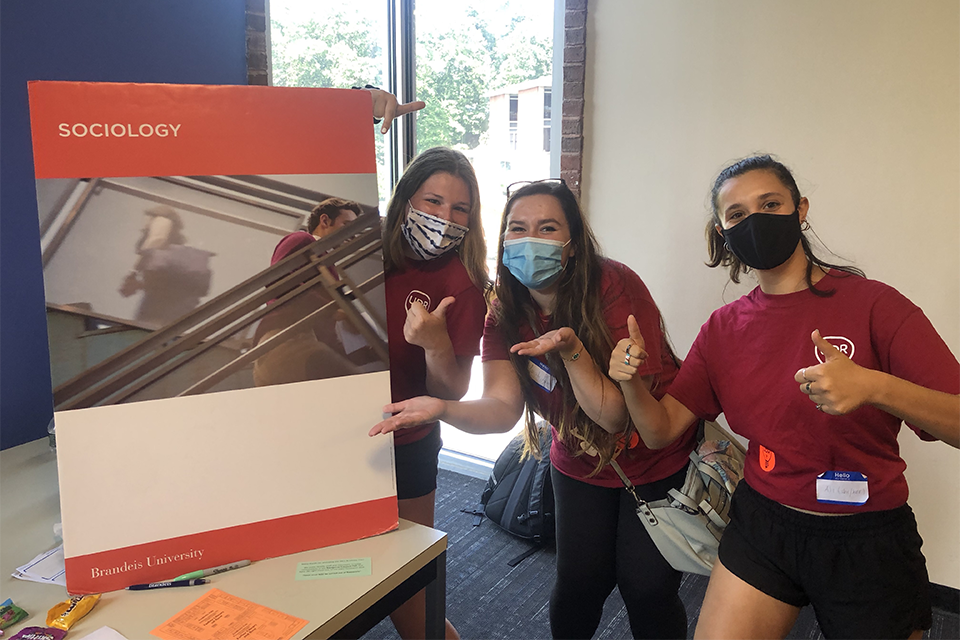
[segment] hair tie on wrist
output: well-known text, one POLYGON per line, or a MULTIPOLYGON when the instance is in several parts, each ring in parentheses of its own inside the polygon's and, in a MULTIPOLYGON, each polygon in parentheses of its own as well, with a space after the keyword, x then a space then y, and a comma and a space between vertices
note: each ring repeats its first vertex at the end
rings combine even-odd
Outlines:
MULTIPOLYGON (((371 89, 380 90, 380 88, 373 85, 367 84, 362 87, 356 86, 350 87, 355 90, 364 89, 371 89)), ((379 124, 382 120, 382 119, 374 117, 374 124, 379 124)))

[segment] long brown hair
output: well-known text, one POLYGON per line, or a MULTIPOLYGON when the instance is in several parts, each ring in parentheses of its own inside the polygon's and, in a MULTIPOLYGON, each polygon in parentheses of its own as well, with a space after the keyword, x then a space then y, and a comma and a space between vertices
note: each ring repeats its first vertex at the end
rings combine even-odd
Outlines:
MULTIPOLYGON (((530 326, 536 336, 540 334, 537 316, 538 307, 531 297, 528 289, 517 280, 503 264, 503 243, 507 220, 514 204, 522 197, 544 194, 555 198, 564 212, 570 232, 572 252, 558 281, 556 306, 547 330, 563 327, 572 327, 603 376, 614 344, 602 311, 604 306, 601 296, 602 256, 596 238, 584 218, 577 198, 563 182, 544 181, 532 183, 520 189, 508 199, 502 215, 498 248, 497 276, 494 290, 496 301, 491 310, 508 345, 521 341, 520 326, 530 326)), ((591 420, 578 405, 564 365, 556 351, 544 356, 561 389, 562 410, 554 425, 561 440, 571 444, 576 456, 581 454, 580 440, 596 449, 600 459, 594 474, 610 461, 615 451, 617 439, 591 420)), ((539 411, 544 418, 551 419, 538 404, 528 370, 528 358, 510 353, 510 360, 517 374, 526 407, 525 451, 540 457, 539 434, 535 413, 539 411)))
POLYGON ((479 189, 475 173, 468 159, 459 151, 442 147, 435 147, 422 152, 408 166, 395 188, 388 207, 383 234, 383 254, 386 273, 403 268, 407 260, 403 248, 406 241, 401 232, 407 213, 408 202, 427 179, 439 172, 447 173, 463 180, 470 192, 470 210, 468 216, 468 232, 456 250, 472 282, 486 295, 491 288, 486 266, 486 247, 480 215, 480 202, 479 189))

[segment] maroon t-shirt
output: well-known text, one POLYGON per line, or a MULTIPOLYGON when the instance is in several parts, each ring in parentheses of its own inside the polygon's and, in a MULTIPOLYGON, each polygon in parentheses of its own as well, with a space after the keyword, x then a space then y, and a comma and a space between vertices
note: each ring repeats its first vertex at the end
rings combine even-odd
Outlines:
MULTIPOLYGON (((629 336, 626 319, 631 313, 637 318, 649 357, 636 373, 642 376, 658 374, 659 382, 653 393, 658 399, 666 392, 677 373, 677 365, 670 356, 661 327, 659 311, 644 283, 632 270, 617 261, 602 259, 601 296, 603 314, 614 344, 629 336)), ((650 450, 640 441, 632 448, 626 450, 616 459, 633 484, 645 484, 668 477, 684 466, 693 447, 696 430, 692 428, 668 447, 660 450, 650 450)), ((598 459, 583 452, 577 439, 559 440, 556 428, 552 427, 551 463, 561 473, 595 486, 614 487, 623 486, 619 477, 608 465, 591 478, 598 459)), ((532 408, 552 425, 558 424, 563 412, 573 410, 562 406, 562 391, 558 384, 552 391, 535 383, 533 387, 538 406, 532 408)), ((507 360, 511 345, 507 345, 494 316, 489 314, 484 328, 482 361, 507 360)), ((544 375, 552 376, 545 360, 529 357, 528 366, 535 367, 533 379, 545 380, 544 375)), ((560 327, 551 326, 549 317, 541 317, 537 331, 541 334, 560 327)), ((521 341, 531 340, 535 337, 531 326, 520 326, 521 341)))
MULTIPOLYGON (((819 364, 822 358, 809 336, 815 330, 862 367, 883 371, 921 386, 953 394, 960 392, 960 364, 920 309, 894 289, 880 282, 832 271, 817 284, 819 288, 835 288, 835 295, 823 299, 806 290, 784 295, 766 295, 759 288, 714 312, 702 328, 668 393, 700 418, 713 419, 722 411, 733 431, 751 440, 744 472, 749 485, 767 497, 792 507, 827 513, 845 513, 893 509, 907 502, 908 491, 897 440, 902 420, 869 404, 841 417, 820 413, 794 380, 797 370, 819 364), (864 505, 836 504, 817 501, 817 475, 833 471, 861 473, 867 477, 869 496, 864 505)), ((921 438, 933 439, 923 431, 917 431, 921 438)))
MULTIPOLYGON (((388 273, 385 281, 389 346, 391 391, 393 403, 423 395, 430 395, 426 387, 426 366, 424 350, 418 346, 409 344, 404 337, 403 330, 410 304, 423 304, 428 312, 433 312, 442 299, 449 296, 455 297, 456 301, 448 307, 445 314, 447 329, 456 357, 472 357, 479 354, 479 344, 486 312, 486 304, 482 293, 470 279, 466 270, 455 251, 434 260, 422 261, 408 259, 404 269, 388 273)), ((398 445, 420 440, 440 424, 436 422, 394 432, 394 442, 398 445)))
POLYGON ((313 235, 305 231, 296 231, 282 238, 275 248, 270 261, 271 266, 317 240, 313 235))
MULTIPOLYGON (((330 299, 325 290, 319 283, 292 300, 277 312, 269 313, 262 318, 255 332, 254 340, 258 342, 266 333, 285 329, 308 313, 326 304, 330 299)), ((305 231, 296 231, 282 238, 275 248, 270 261, 271 266, 277 263, 307 246, 318 240, 313 235, 305 231)), ((274 300, 270 300, 268 304, 273 304, 274 300)), ((335 276, 336 271, 331 269, 335 276)))

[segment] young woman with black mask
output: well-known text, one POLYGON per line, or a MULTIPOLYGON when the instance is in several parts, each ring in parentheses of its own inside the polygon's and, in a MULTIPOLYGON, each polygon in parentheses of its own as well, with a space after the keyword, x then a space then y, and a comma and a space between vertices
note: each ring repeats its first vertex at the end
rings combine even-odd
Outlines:
POLYGON ((627 407, 644 442, 651 447, 668 446, 700 418, 711 420, 723 412, 732 430, 750 440, 744 476, 734 495, 730 518, 709 583, 695 635, 704 638, 785 638, 803 605, 813 604, 823 634, 829 638, 917 638, 932 624, 928 580, 916 522, 909 506, 897 438, 903 420, 922 438, 960 446, 960 365, 921 310, 891 287, 865 278, 859 270, 831 265, 816 257, 804 235, 809 207, 787 167, 766 155, 740 160, 720 173, 712 192, 713 218, 706 226, 711 266, 728 266, 733 280, 753 269, 759 284, 751 293, 715 311, 700 332, 667 394, 657 400, 646 391, 625 355, 643 357, 644 337, 631 319, 631 337, 620 342, 610 355, 609 374, 621 383, 627 407))

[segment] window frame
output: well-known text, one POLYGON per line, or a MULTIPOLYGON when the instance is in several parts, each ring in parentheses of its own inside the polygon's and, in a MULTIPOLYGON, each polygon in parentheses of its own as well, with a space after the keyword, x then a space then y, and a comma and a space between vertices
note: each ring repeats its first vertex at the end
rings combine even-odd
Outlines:
MULTIPOLYGON (((551 116, 550 123, 550 159, 551 175, 565 178, 568 185, 579 195, 582 169, 584 82, 587 0, 554 0, 554 54, 551 116)), ((387 89, 405 103, 416 100, 416 37, 414 11, 415 0, 386 0, 387 20, 387 89)), ((246 0, 246 59, 249 85, 272 85, 269 0, 246 0)), ((389 131, 386 146, 391 188, 397 184, 404 167, 414 158, 416 147, 416 117, 404 117, 389 131)))

